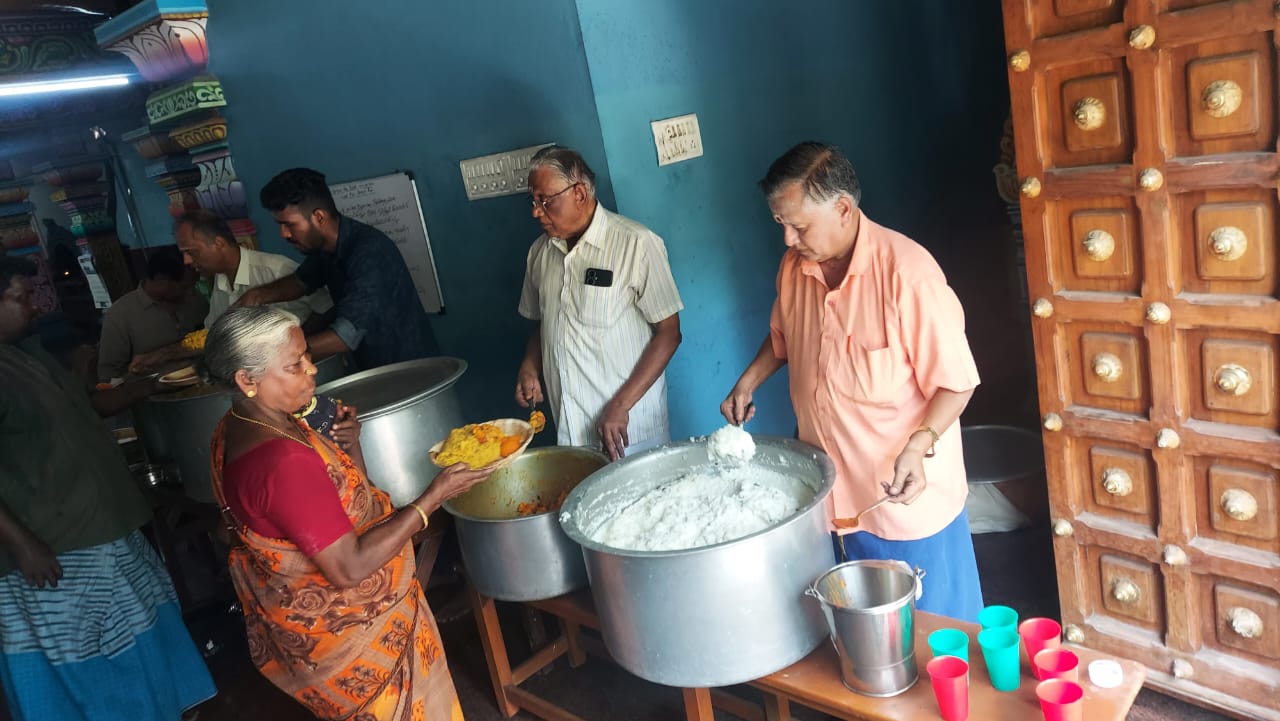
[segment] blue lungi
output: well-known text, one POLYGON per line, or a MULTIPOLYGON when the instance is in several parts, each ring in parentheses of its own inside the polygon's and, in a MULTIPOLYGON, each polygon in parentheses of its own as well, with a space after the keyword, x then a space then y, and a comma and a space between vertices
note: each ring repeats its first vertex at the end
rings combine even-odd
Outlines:
POLYGON ((185 627, 170 578, 158 556, 137 530, 118 540, 57 556, 65 574, 56 588, 34 589, 16 570, 0 578, 0 677, 11 714, 15 721, 176 721, 183 711, 212 697, 217 692, 203 660, 185 627))
POLYGON ((899 560, 926 572, 922 582, 923 594, 916 604, 916 609, 976 623, 983 601, 975 554, 966 511, 962 511, 954 520, 938 533, 923 539, 908 541, 886 540, 864 531, 847 534, 835 540, 836 561, 874 559, 899 560))

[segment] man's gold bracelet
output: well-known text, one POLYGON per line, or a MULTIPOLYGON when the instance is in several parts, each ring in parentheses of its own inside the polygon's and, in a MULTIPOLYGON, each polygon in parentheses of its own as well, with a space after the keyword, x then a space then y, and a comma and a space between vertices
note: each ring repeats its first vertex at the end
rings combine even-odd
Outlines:
POLYGON ((930 446, 924 454, 924 457, 929 458, 934 457, 936 452, 936 444, 939 439, 939 435, 931 426, 923 425, 913 431, 912 435, 923 431, 929 433, 931 437, 931 441, 930 446))

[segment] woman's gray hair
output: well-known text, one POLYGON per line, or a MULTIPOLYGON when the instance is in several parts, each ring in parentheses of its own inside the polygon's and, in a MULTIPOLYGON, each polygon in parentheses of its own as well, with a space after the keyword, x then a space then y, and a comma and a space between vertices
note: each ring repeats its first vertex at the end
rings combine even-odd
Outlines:
POLYGON ((772 198, 785 187, 795 182, 802 183, 806 195, 816 203, 824 203, 842 195, 850 196, 855 206, 860 204, 861 196, 860 183, 849 159, 836 147, 820 142, 808 141, 797 144, 772 163, 759 185, 767 198, 772 198))
POLYGON ((291 329, 300 327, 297 317, 286 311, 269 307, 233 307, 224 312, 213 324, 206 339, 204 362, 211 383, 230 390, 239 390, 234 377, 237 372, 244 369, 252 380, 261 377, 286 343, 291 329))
POLYGON ((580 183, 586 188, 590 197, 594 197, 596 189, 595 182, 595 175, 578 152, 562 146, 550 145, 539 150, 532 158, 529 165, 529 172, 530 178, 534 171, 540 168, 549 168, 567 182, 571 184, 580 183))

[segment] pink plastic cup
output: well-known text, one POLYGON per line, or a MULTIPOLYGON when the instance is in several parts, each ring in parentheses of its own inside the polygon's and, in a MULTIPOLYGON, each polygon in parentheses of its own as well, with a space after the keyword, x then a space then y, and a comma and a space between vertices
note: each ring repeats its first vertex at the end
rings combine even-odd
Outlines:
POLYGON ((1082 721, 1083 697, 1083 688, 1077 683, 1061 679, 1052 679, 1039 683, 1036 688, 1036 693, 1039 700, 1045 721, 1082 721))
POLYGON ((1047 680, 1057 678, 1078 683, 1079 679, 1079 658, 1074 652, 1060 647, 1043 649, 1034 656, 1032 662, 1033 673, 1041 680, 1047 680))
POLYGON ((1060 647, 1061 626, 1057 621, 1047 618, 1030 618, 1018 625, 1018 632, 1023 642, 1028 661, 1037 680, 1041 680, 1038 669, 1035 668, 1033 661, 1037 653, 1047 648, 1056 648, 1060 647))
POLYGON ((969 666, 967 662, 955 656, 938 656, 929 661, 926 667, 938 705, 941 716, 944 721, 966 721, 969 713, 969 666))

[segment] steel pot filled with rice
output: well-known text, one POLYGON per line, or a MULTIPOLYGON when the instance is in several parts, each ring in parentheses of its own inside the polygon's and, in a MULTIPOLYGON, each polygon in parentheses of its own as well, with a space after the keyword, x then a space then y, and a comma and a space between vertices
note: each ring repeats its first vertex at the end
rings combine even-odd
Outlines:
POLYGON ((830 568, 833 558, 825 505, 834 481, 834 466, 819 448, 793 439, 756 436, 753 455, 725 459, 706 438, 674 443, 618 461, 591 475, 569 494, 558 517, 566 535, 582 547, 602 634, 612 657, 628 671, 647 680, 679 687, 714 687, 741 683, 773 673, 807 656, 828 634, 819 606, 804 595, 812 580, 830 568))

